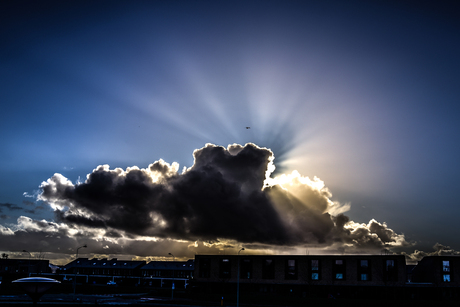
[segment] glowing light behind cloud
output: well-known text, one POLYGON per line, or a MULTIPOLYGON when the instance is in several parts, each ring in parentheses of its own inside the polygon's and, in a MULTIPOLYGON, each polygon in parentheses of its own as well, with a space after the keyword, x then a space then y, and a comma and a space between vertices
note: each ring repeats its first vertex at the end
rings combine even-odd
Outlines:
POLYGON ((1 150, 3 175, 2 193, 8 202, 21 203, 11 195, 36 190, 37 183, 68 166, 63 175, 72 180, 89 172, 97 165, 109 164, 114 167, 142 166, 160 158, 168 162, 176 161, 186 167, 194 164, 191 152, 209 142, 218 145, 254 143, 273 150, 277 167, 274 176, 296 170, 310 178, 319 177, 334 192, 332 201, 352 202, 350 214, 354 220, 368 220, 375 217, 393 226, 398 233, 409 226, 413 238, 418 231, 433 240, 446 235, 444 225, 456 226, 456 190, 457 158, 460 152, 458 137, 458 106, 459 88, 455 82, 459 68, 458 45, 452 37, 458 37, 458 19, 438 6, 431 8, 359 1, 354 3, 335 2, 332 11, 329 3, 259 1, 243 2, 138 2, 127 5, 114 1, 110 7, 93 3, 89 6, 64 2, 50 9, 42 7, 24 15, 21 8, 8 17, 5 34, 9 43, 0 51, 4 65, 0 68, 5 86, 2 128, 4 145, 1 150), (411 212, 415 217, 408 222, 404 212, 411 212), (439 225, 426 232, 426 223, 439 225), (449 212, 450 220, 438 212, 449 212))

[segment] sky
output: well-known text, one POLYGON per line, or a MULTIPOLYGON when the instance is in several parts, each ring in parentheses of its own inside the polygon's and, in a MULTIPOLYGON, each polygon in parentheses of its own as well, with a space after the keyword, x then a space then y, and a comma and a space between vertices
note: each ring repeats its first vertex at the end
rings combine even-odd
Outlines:
POLYGON ((384 250, 405 254, 413 260, 432 253, 458 253, 460 246, 458 183, 460 148, 460 76, 460 6, 454 2, 394 1, 51 1, 18 1, 2 2, 0 12, 0 83, 2 107, 0 114, 0 250, 13 258, 43 255, 52 262, 62 264, 74 259, 77 248, 87 244, 78 254, 84 257, 112 257, 128 259, 168 259, 170 252, 180 259, 193 258, 195 254, 234 254, 242 247, 251 254, 380 253, 384 250))

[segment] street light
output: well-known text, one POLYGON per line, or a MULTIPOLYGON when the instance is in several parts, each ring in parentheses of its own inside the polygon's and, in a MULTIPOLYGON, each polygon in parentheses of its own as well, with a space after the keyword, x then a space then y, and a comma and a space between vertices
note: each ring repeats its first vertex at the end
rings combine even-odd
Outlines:
POLYGON ((87 248, 87 247, 86 243, 85 245, 78 247, 76 251, 76 255, 74 273, 74 297, 76 293, 76 288, 77 284, 76 282, 77 266, 76 268, 77 264, 78 254, 80 248, 87 248))
MULTIPOLYGON (((175 289, 174 280, 174 263, 173 264, 172 275, 173 275, 172 282, 172 291, 171 300, 173 300, 174 294, 174 287, 175 289)), ((174 262, 175 262, 175 258, 173 254, 171 253, 169 253, 167 254, 173 257, 173 262, 174 262)))
POLYGON ((28 267, 28 274, 30 278, 30 273, 31 275, 30 270, 30 263, 31 253, 28 251, 27 250, 23 250, 23 252, 27 252, 29 254, 28 267))
POLYGON ((239 288, 240 272, 240 264, 239 253, 245 249, 243 248, 241 248, 238 252, 238 258, 237 256, 238 261, 236 262, 238 262, 237 277, 237 307, 239 307, 239 288))

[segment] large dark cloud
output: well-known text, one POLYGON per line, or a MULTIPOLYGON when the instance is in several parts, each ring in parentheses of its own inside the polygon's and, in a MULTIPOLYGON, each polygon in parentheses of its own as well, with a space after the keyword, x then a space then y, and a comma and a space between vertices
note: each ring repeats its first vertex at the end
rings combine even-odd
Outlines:
POLYGON ((273 154, 270 150, 251 144, 224 147, 209 144, 193 152, 195 165, 179 174, 177 164, 169 164, 161 160, 150 165, 145 170, 134 167, 123 170, 118 168, 111 170, 108 165, 99 166, 88 176, 86 181, 75 185, 60 174, 56 174, 41 185, 42 192, 39 198, 48 203, 55 209, 57 221, 66 224, 104 230, 112 234, 122 233, 134 237, 151 237, 187 240, 216 241, 222 239, 245 243, 258 243, 276 245, 323 244, 334 244, 338 242, 352 246, 371 248, 379 248, 383 246, 405 244, 404 237, 396 234, 384 224, 371 221, 368 225, 354 223, 342 214, 348 208, 330 200, 331 195, 318 178, 311 180, 296 173, 278 178, 269 178, 273 170, 273 154))

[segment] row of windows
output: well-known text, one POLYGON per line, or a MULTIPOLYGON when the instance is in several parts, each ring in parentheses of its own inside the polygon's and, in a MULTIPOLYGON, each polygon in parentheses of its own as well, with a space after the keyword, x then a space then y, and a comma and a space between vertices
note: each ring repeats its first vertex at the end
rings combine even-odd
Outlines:
MULTIPOLYGON (((357 276, 360 281, 371 281, 371 269, 369 260, 363 259, 358 261, 357 266, 357 276)), ((332 269, 332 278, 336 280, 346 280, 346 270, 345 261, 341 259, 338 259, 334 261, 332 269)), ((383 275, 384 280, 391 281, 398 281, 397 269, 394 260, 385 260, 385 263, 383 275)), ((275 264, 273 259, 267 258, 262 261, 262 279, 275 279, 275 264)), ((290 280, 294 280, 298 279, 298 274, 297 259, 288 259, 285 263, 285 279, 290 280)), ((308 272, 310 280, 322 280, 320 259, 313 259, 309 261, 309 267, 308 272)), ((243 258, 239 263, 241 279, 252 279, 252 260, 243 258)), ((229 258, 224 258, 220 260, 219 269, 219 277, 225 279, 231 277, 231 262, 229 258)), ((202 258, 200 261, 200 277, 209 278, 211 270, 210 265, 210 259, 206 258, 202 258)))
MULTIPOLYGON (((122 263, 113 262, 112 265, 115 266, 118 264, 119 265, 123 265, 121 264, 122 263)), ((93 266, 100 265, 100 263, 98 264, 97 262, 93 262, 92 264, 93 266)), ((103 266, 108 265, 106 264, 110 265, 110 263, 104 263, 106 262, 102 263, 103 266)), ((78 261, 75 263, 80 264, 80 260, 76 260, 78 261)), ((127 262, 126 262, 123 264, 125 267, 127 264, 127 262)))
POLYGON ((143 270, 143 276, 162 277, 170 277, 185 278, 189 278, 193 275, 193 271, 187 270, 188 271, 180 270, 143 270))
POLYGON ((103 269, 95 269, 77 268, 76 270, 77 274, 90 275, 115 275, 132 276, 134 271, 133 270, 129 270, 103 269))

